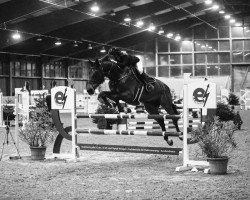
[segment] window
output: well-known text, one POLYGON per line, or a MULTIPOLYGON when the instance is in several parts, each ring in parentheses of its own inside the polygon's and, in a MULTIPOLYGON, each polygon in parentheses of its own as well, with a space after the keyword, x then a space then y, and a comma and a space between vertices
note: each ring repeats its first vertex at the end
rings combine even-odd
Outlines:
POLYGON ((222 51, 229 51, 230 49, 230 45, 229 41, 219 41, 219 50, 222 51))
POLYGON ((245 27, 244 32, 244 36, 246 37, 250 37, 250 27, 245 27))
POLYGON ((243 37, 243 28, 241 27, 233 27, 231 28, 232 36, 232 37, 236 37, 234 38, 239 37, 243 37))
POLYGON ((197 76, 206 76, 206 69, 205 65, 196 65, 195 68, 194 75, 197 76))
POLYGON ((250 40, 245 40, 244 43, 244 50, 250 50, 250 40))
POLYGON ((228 65, 221 65, 220 68, 220 75, 222 76, 225 75, 223 76, 227 75, 230 75, 230 66, 228 65))
POLYGON ((218 76, 218 74, 219 66, 215 65, 217 66, 210 65, 212 66, 207 66, 207 75, 210 76, 218 76))
POLYGON ((32 75, 33 77, 38 76, 39 76, 38 69, 37 70, 37 65, 34 63, 32 63, 32 75))
POLYGON ((161 77, 169 77, 169 66, 162 66, 158 67, 158 76, 161 77))
POLYGON ((180 64, 180 55, 174 54, 175 55, 170 55, 170 58, 169 63, 172 64, 180 64))
POLYGON ((232 57, 232 61, 235 63, 243 62, 243 52, 241 51, 239 52, 233 52, 232 57))
POLYGON ((206 30, 207 34, 207 38, 210 39, 214 38, 218 38, 218 34, 216 29, 210 28, 209 28, 206 30))
POLYGON ((205 63, 205 54, 195 54, 195 63, 199 64, 200 63, 205 63))
POLYGON ((230 63, 230 53, 219 53, 219 62, 222 63, 230 63))
POLYGON ((4 66, 3 68, 3 63, 4 62, 0 61, 0 75, 3 75, 3 70, 4 66))
POLYGON ((30 77, 32 76, 32 63, 28 62, 27 63, 27 67, 26 65, 27 69, 27 76, 30 77))
POLYGON ((155 55, 153 54, 147 54, 145 57, 144 67, 150 67, 155 66, 155 55))
POLYGON ((193 67, 191 66, 183 66, 183 73, 192 73, 193 75, 193 67))
POLYGON ((20 76, 26 76, 26 62, 21 62, 20 72, 20 76))
POLYGON ((170 52, 180 52, 180 43, 178 42, 171 42, 170 45, 170 52))
POLYGON ((229 38, 229 27, 226 27, 222 26, 224 27, 219 27, 219 38, 229 38))
POLYGON ((193 48, 192 49, 193 43, 190 41, 183 41, 182 40, 181 45, 182 52, 191 52, 193 48))
POLYGON ((243 49, 243 40, 233 40, 232 43, 232 50, 235 51, 242 51, 243 49))
POLYGON ((155 78, 156 74, 156 68, 154 67, 146 67, 148 68, 143 68, 146 70, 146 74, 147 72, 150 76, 154 76, 155 78))
POLYGON ((21 68, 20 62, 14 62, 14 66, 15 76, 20 76, 20 66, 21 68))
POLYGON ((50 77, 50 68, 48 63, 45 67, 45 77, 50 77))
POLYGON ((182 75, 181 72, 181 66, 171 66, 170 69, 170 73, 171 77, 178 77, 182 75))
POLYGON ((218 63, 218 54, 216 53, 209 53, 211 54, 207 54, 207 63, 218 63))
POLYGON ((182 57, 183 62, 181 63, 186 64, 192 64, 192 54, 183 54, 182 57))
POLYGON ((61 75, 60 70, 61 72, 60 68, 61 66, 57 63, 55 63, 55 77, 60 77, 61 75))
POLYGON ((218 42, 216 41, 205 41, 206 51, 212 51, 215 50, 213 49, 218 50, 218 42))
POLYGON ((158 57, 158 61, 159 65, 168 65, 169 61, 168 63, 168 55, 159 55, 158 57))
POLYGON ((245 51, 244 56, 245 62, 250 62, 250 51, 246 52, 245 51))

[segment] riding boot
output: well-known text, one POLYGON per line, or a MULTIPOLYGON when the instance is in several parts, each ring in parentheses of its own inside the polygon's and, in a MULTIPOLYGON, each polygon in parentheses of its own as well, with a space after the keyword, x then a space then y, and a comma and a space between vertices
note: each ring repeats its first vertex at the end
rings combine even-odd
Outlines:
POLYGON ((152 81, 150 78, 147 74, 143 72, 141 75, 141 77, 140 77, 143 83, 144 84, 147 91, 150 92, 152 91, 154 87, 153 84, 152 85, 150 81, 152 81))

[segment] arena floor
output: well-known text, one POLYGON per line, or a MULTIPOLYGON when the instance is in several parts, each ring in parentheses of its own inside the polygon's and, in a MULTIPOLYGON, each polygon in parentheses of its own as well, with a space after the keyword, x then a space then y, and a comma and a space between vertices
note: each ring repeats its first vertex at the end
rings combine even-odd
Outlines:
MULTIPOLYGON (((249 157, 250 143, 250 111, 241 111, 240 113, 243 120, 242 130, 236 132, 236 138, 239 146, 232 154, 229 163, 227 175, 213 175, 205 174, 201 171, 195 172, 175 172, 175 168, 181 165, 182 161, 182 155, 177 156, 137 154, 112 152, 103 152, 81 151, 81 157, 85 160, 77 163, 66 163, 61 160, 54 161, 50 159, 43 161, 32 161, 26 158, 30 153, 29 148, 26 144, 21 142, 19 151, 24 158, 23 160, 9 160, 8 157, 16 152, 13 143, 4 146, 4 155, 3 159, 0 163, 0 199, 110 199, 199 199, 250 199, 250 161, 249 157)), ((84 142, 89 143, 134 145, 151 146, 167 146, 162 137, 114 136, 92 136, 86 135, 81 137, 84 142)), ((199 149, 196 145, 190 145, 190 152, 191 158, 198 159, 202 159, 199 149)), ((79 121, 78 124, 81 127, 90 128, 97 125, 91 123, 91 120, 79 121)), ((64 141, 62 147, 62 153, 71 152, 70 141, 64 141)), ((0 128, 0 140, 2 144, 5 133, 5 129, 0 128)), ((181 147, 181 143, 178 139, 174 138, 174 147, 181 147)), ((47 150, 46 157, 52 155, 52 145, 47 150)), ((65 116, 62 119, 66 126, 69 118, 65 116)), ((14 133, 14 127, 11 127, 11 132, 14 133)))

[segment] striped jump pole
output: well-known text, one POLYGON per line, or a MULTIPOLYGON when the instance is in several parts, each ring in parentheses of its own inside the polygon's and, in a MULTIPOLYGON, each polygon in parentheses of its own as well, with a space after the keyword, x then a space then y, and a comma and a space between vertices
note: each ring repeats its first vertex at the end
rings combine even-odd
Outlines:
POLYGON ((182 117, 179 115, 152 115, 134 114, 91 114, 81 113, 77 113, 76 116, 76 118, 98 118, 115 119, 162 119, 178 119, 182 117))
POLYGON ((76 133, 81 134, 89 134, 106 135, 134 135, 157 136, 162 136, 166 135, 167 136, 171 136, 178 137, 182 135, 182 133, 175 132, 171 132, 153 131, 140 131, 128 130, 124 130, 118 131, 120 130, 115 130, 97 129, 87 129, 77 128, 76 131, 76 133))
MULTIPOLYGON (((158 122, 154 121, 144 121, 140 122, 142 121, 138 122, 134 121, 132 122, 128 122, 129 125, 152 125, 157 124, 158 126, 158 122)), ((189 122, 189 124, 196 124, 200 123, 200 119, 191 119, 193 120, 188 120, 189 122)), ((173 122, 171 121, 164 121, 165 124, 173 124, 173 122)), ((183 124, 183 122, 184 121, 180 120, 179 119, 178 124, 183 124)))

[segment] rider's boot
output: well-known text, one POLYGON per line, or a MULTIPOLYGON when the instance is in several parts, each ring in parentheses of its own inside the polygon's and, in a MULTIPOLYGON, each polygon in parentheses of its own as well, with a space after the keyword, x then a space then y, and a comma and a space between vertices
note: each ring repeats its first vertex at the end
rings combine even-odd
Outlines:
POLYGON ((153 84, 150 83, 150 81, 152 81, 148 75, 146 73, 142 72, 143 73, 139 75, 142 77, 140 77, 143 83, 144 84, 147 91, 150 92, 152 91, 154 87, 153 84))

